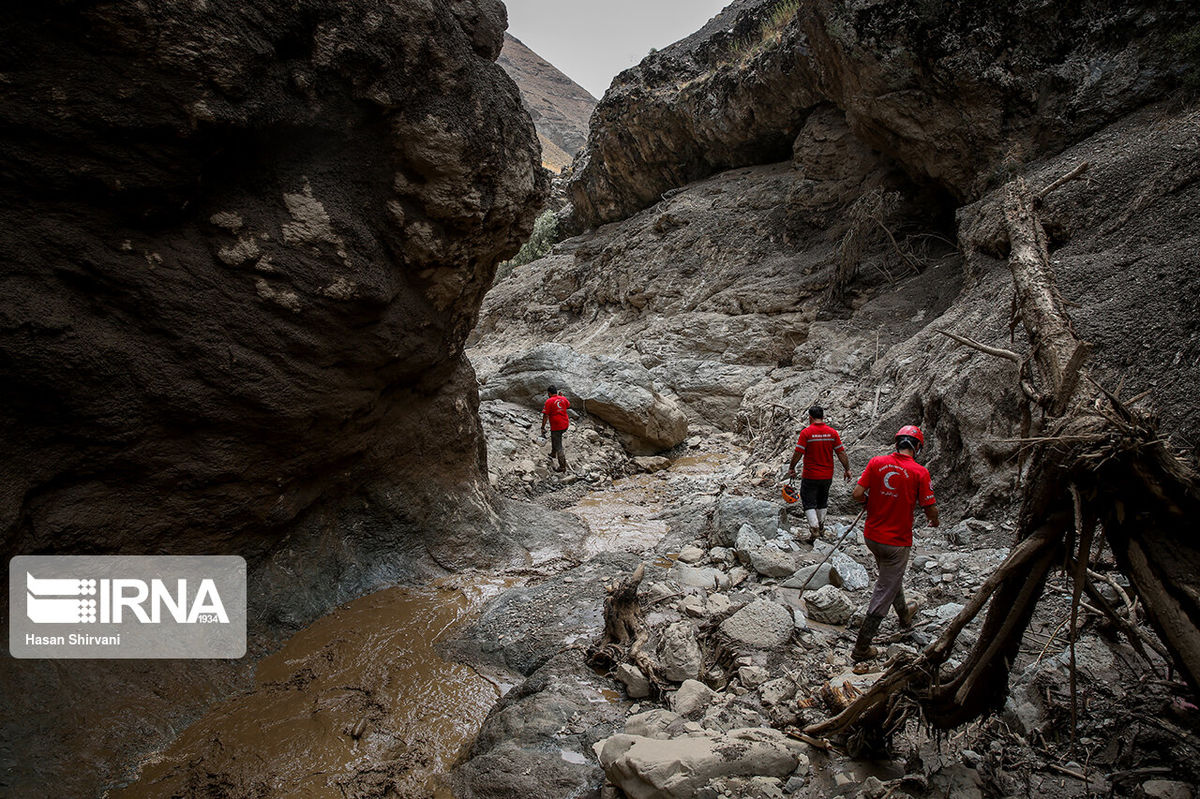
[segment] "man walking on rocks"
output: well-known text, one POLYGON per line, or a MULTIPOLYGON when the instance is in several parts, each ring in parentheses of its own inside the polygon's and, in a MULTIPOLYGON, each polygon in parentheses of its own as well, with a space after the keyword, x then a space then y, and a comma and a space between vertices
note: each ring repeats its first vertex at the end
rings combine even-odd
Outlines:
POLYGON ((545 435, 547 422, 549 422, 551 434, 551 450, 548 457, 552 462, 557 455, 557 466, 554 471, 563 472, 567 469, 567 462, 563 445, 563 435, 569 426, 569 419, 567 413, 571 403, 559 393, 556 386, 550 385, 547 390, 548 398, 544 404, 541 427, 541 434, 545 435))
POLYGON ((910 627, 918 608, 917 602, 906 602, 902 583, 912 546, 913 515, 916 505, 922 507, 929 525, 937 528, 939 517, 928 470, 914 460, 923 446, 923 435, 919 428, 910 425, 900 428, 895 437, 896 453, 872 458, 859 479, 853 493, 855 501, 866 503, 866 519, 863 532, 865 542, 875 558, 879 575, 851 657, 856 662, 874 659, 879 652, 871 643, 890 606, 895 608, 901 627, 910 627))
POLYGON ((810 540, 817 540, 823 530, 828 503, 828 498, 834 472, 833 460, 835 454, 843 467, 845 481, 850 483, 851 477, 849 460, 837 430, 825 424, 823 407, 813 406, 808 411, 809 423, 800 433, 789 467, 788 478, 795 478, 797 464, 803 457, 803 469, 801 475, 800 499, 810 528, 810 540))

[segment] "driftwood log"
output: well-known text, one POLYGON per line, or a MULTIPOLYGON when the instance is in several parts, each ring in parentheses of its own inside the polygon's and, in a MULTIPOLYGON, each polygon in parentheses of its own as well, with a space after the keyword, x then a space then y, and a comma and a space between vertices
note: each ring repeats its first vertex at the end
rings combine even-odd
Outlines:
POLYGON ((1070 639, 1073 660, 1077 608, 1083 593, 1113 618, 1144 657, 1146 645, 1170 656, 1195 691, 1200 691, 1200 517, 1200 477, 1173 453, 1157 431, 1153 418, 1080 375, 1090 347, 1078 339, 1059 297, 1037 208, 1048 192, 1086 171, 1085 163, 1034 196, 1020 179, 1007 186, 1004 213, 1011 246, 1009 260, 1020 318, 1033 352, 1027 357, 947 333, 958 342, 1019 364, 1022 392, 1043 411, 1038 427, 1024 443, 1029 445, 1016 546, 1005 561, 938 638, 917 656, 898 660, 870 689, 838 715, 805 729, 810 736, 842 735, 869 748, 881 746, 918 710, 934 728, 951 729, 1004 706, 1009 673, 1050 571, 1065 562, 1073 581, 1070 639), (1102 534, 1137 593, 1163 645, 1148 640, 1101 597, 1087 573, 1095 535, 1102 534), (942 673, 959 634, 986 607, 986 615, 976 644, 953 671, 942 673), (1090 386, 1086 397, 1079 399, 1081 385, 1090 386))

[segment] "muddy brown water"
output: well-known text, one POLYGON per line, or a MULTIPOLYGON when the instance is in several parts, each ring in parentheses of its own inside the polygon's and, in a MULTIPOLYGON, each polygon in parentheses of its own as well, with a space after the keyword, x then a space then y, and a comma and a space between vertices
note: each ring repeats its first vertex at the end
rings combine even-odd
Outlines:
POLYGON ((450 797, 437 780, 473 736, 500 694, 500 686, 467 666, 441 659, 435 646, 456 626, 478 611, 485 600, 516 583, 510 579, 456 576, 424 589, 388 588, 343 605, 292 637, 280 650, 258 663, 255 690, 219 703, 144 767, 136 783, 108 794, 111 799, 128 799, 200 794, 345 799, 391 784, 399 788, 401 797, 450 797))
MULTIPOLYGON (((255 687, 215 705, 164 750, 145 761, 134 784, 108 792, 109 799, 148 799, 176 795, 337 799, 382 795, 390 789, 402 797, 453 798, 440 779, 470 742, 506 686, 464 664, 445 661, 436 646, 491 599, 519 582, 507 577, 460 574, 422 588, 391 587, 347 603, 303 629, 255 667, 255 687)), ((583 548, 584 556, 612 550, 640 551, 652 548, 668 530, 665 522, 652 518, 676 492, 667 485, 673 474, 704 479, 738 460, 734 452, 689 455, 676 460, 668 471, 627 477, 586 496, 569 510, 588 522, 592 533, 583 548)), ((597 701, 616 701, 620 696, 614 691, 597 701)))

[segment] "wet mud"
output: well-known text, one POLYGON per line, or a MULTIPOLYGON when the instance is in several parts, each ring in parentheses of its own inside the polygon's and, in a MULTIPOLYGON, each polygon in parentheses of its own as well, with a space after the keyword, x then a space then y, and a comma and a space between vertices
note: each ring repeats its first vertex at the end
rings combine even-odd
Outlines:
POLYGON ((343 605, 291 638, 281 649, 258 663, 253 690, 220 703, 178 737, 167 749, 144 764, 137 782, 108 794, 111 799, 137 799, 177 795, 257 797, 310 797, 314 799, 393 795, 405 797, 450 797, 438 779, 474 735, 501 692, 501 685, 467 666, 442 659, 437 644, 489 599, 514 583, 510 580, 459 575, 424 589, 388 588, 343 605))

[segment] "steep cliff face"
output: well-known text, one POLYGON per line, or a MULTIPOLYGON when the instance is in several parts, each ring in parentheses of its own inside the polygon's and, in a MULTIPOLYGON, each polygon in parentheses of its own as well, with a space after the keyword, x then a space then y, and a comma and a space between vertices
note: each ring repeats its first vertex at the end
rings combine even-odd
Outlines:
POLYGON ((497 62, 516 83, 520 91, 523 103, 529 112, 542 143, 542 164, 556 173, 570 164, 572 158, 586 143, 590 116, 598 101, 588 92, 513 36, 505 33, 503 49, 497 62))
POLYGON ((264 552, 305 511, 363 491, 399 525, 439 524, 448 508, 490 514, 473 374, 460 354, 497 261, 514 253, 546 192, 533 128, 511 81, 495 63, 507 18, 499 0, 390 4, 374 0, 237 3, 9 3, 0 14, 0 246, 5 254, 0 305, 0 460, 4 473, 0 528, 5 552, 264 552))
POLYGON ((812 109, 825 102, 842 109, 853 132, 871 147, 897 160, 916 180, 930 182, 960 201, 974 199, 1017 166, 1045 153, 1056 151, 1165 94, 1185 70, 1170 37, 1197 23, 1198 13, 1191 5, 1170 0, 1133 6, 1104 2, 1020 7, 987 3, 849 3, 826 0, 803 4, 742 0, 732 4, 704 30, 651 56, 621 75, 596 110, 587 150, 576 167, 570 190, 576 225, 584 228, 618 220, 659 200, 662 193, 725 168, 778 161, 812 109))

